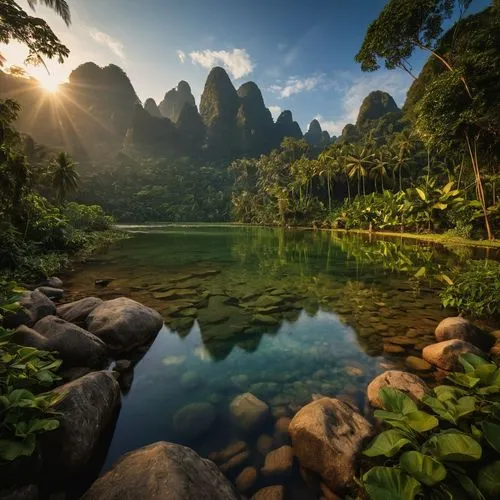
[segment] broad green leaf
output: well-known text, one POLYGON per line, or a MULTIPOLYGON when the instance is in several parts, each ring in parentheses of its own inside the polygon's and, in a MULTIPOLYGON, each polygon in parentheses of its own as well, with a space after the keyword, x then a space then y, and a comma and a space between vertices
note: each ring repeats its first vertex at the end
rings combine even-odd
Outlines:
POLYGON ((440 460, 448 460, 460 462, 475 461, 480 459, 482 455, 482 449, 475 439, 463 433, 453 430, 445 431, 433 436, 423 444, 422 451, 425 453, 429 453, 440 460))
POLYGON ((401 430, 405 432, 411 432, 411 429, 407 423, 405 416, 401 414, 390 412, 383 410, 375 410, 374 416, 382 420, 388 424, 393 427, 401 430))
POLYGON ((480 381, 480 379, 464 373, 457 373, 459 372, 448 375, 447 379, 463 387, 472 388, 476 386, 480 381))
POLYGON ((402 469, 403 470, 419 481, 428 486, 432 486, 444 480, 447 474, 446 468, 439 462, 431 457, 423 454, 417 451, 408 451, 403 453, 399 462, 402 469))
POLYGON ((434 209, 443 210, 447 209, 448 205, 444 203, 440 202, 436 202, 432 207, 434 209))
POLYGON ((443 402, 451 400, 456 400, 459 398, 468 394, 466 390, 453 386, 449 385, 442 385, 434 388, 433 390, 437 397, 439 401, 443 402))
POLYGON ((477 367, 473 372, 473 376, 480 379, 481 384, 486 385, 490 385, 490 383, 496 373, 497 369, 496 365, 492 364, 488 364, 477 367))
POLYGON ((400 449, 407 445, 411 444, 411 441, 401 432, 395 429, 391 429, 383 432, 374 438, 367 449, 363 453, 365 456, 373 457, 383 455, 387 457, 391 457, 398 453, 400 449))
POLYGON ((426 273, 426 268, 427 267, 423 266, 415 273, 414 277, 418 278, 424 276, 426 273))
POLYGON ((454 416, 444 404, 444 403, 433 397, 425 394, 421 401, 426 405, 430 407, 435 413, 443 419, 451 423, 456 423, 454 416))
POLYGON ((58 420, 52 419, 38 419, 31 423, 28 432, 32 433, 37 432, 44 431, 46 432, 54 430, 58 428, 60 424, 58 420))
POLYGON ((487 441, 494 450, 500 453, 500 425, 491 422, 485 421, 482 424, 482 429, 485 437, 487 441))
POLYGON ((427 198, 425 193, 422 189, 418 188, 415 188, 417 193, 422 200, 425 201, 426 201, 427 198))
POLYGON ((467 494, 467 498, 474 500, 486 500, 484 496, 472 480, 466 474, 457 472, 458 471, 453 471, 453 474, 459 482, 460 484, 467 494))
POLYGON ((475 368, 479 367, 480 366, 489 365, 496 366, 491 363, 483 358, 473 353, 465 353, 460 356, 459 360, 461 361, 465 361, 471 365, 475 368))
POLYGON ((484 467, 479 471, 478 478, 478 485, 483 494, 489 499, 492 500, 500 498, 500 461, 496 461, 484 467))
POLYGON ((21 456, 30 456, 34 453, 36 443, 34 435, 29 435, 26 439, 20 440, 16 440, 0 439, 0 459, 7 461, 12 461, 21 456))
POLYGON ((454 185, 454 181, 452 181, 448 183, 442 188, 442 193, 444 194, 448 194, 453 186, 454 185))
POLYGON ((414 500, 416 495, 420 493, 422 488, 420 483, 412 477, 396 468, 388 467, 374 467, 363 475, 363 484, 368 494, 372 500, 414 500))
POLYGON ((461 418, 474 412, 476 408, 476 403, 477 401, 475 397, 471 396, 464 396, 459 398, 456 404, 453 409, 455 420, 459 420, 461 418))
POLYGON ((380 388, 379 395, 384 409, 392 412, 399 413, 404 415, 417 410, 418 409, 416 403, 402 391, 389 387, 380 388))
POLYGON ((418 432, 426 432, 438 426, 439 422, 437 418, 425 412, 416 410, 418 411, 408 413, 405 416, 405 420, 409 426, 413 429, 418 432))

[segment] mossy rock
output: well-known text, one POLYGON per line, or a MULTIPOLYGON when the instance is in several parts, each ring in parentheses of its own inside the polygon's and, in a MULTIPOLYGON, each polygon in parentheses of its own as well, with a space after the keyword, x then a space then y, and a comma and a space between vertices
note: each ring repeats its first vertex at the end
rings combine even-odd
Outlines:
POLYGON ((251 306, 254 307, 259 308, 275 306, 281 305, 284 301, 282 298, 268 295, 263 295, 258 298, 251 306))
POLYGON ((255 314, 253 317, 253 322, 255 323, 272 326, 276 326, 280 324, 280 320, 274 316, 262 314, 255 314))
POLYGON ((190 297, 193 297, 198 295, 196 291, 191 289, 172 289, 165 292, 156 293, 153 295, 155 299, 162 300, 171 300, 182 299, 190 297))

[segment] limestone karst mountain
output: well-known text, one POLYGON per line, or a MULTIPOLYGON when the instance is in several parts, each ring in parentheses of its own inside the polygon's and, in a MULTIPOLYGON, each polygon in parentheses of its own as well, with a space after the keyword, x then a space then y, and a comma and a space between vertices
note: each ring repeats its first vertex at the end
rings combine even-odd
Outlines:
POLYGON ((378 90, 370 93, 362 102, 358 115, 356 123, 357 128, 361 130, 369 126, 370 122, 374 120, 377 120, 390 113, 399 112, 399 108, 391 95, 382 91, 378 90))
POLYGON ((157 118, 161 118, 163 116, 162 115, 157 105, 155 100, 151 98, 149 98, 145 101, 144 105, 144 109, 152 116, 153 116, 157 118))
POLYGON ((183 150, 187 152, 195 153, 199 152, 205 143, 206 129, 202 119, 196 107, 186 103, 183 107, 175 125, 176 125, 183 150))
POLYGON ((319 122, 317 119, 313 119, 310 123, 308 130, 304 135, 304 138, 312 148, 325 148, 330 142, 330 136, 327 131, 323 131, 319 122))
POLYGON ((241 147, 243 152, 251 155, 260 154, 268 151, 275 146, 274 123, 269 109, 265 106, 261 91, 254 82, 247 82, 240 86, 237 92, 240 99, 240 105, 237 116, 237 124, 240 134, 241 147))
POLYGON ((176 88, 169 90, 165 95, 163 101, 161 101, 158 107, 162 116, 169 118, 172 122, 176 123, 180 115, 185 104, 196 107, 195 99, 191 91, 190 85, 185 81, 180 81, 176 88))
POLYGON ((238 140, 239 136, 237 128, 237 115, 240 104, 240 100, 238 94, 225 70, 220 67, 215 67, 210 72, 206 81, 200 102, 200 113, 206 127, 207 135, 207 141, 210 151, 219 153, 224 156, 236 154, 241 148, 238 140))
POLYGON ((279 143, 286 137, 299 138, 299 139, 303 137, 303 135, 299 125, 293 118, 291 111, 285 109, 279 116, 276 122, 276 133, 279 143))

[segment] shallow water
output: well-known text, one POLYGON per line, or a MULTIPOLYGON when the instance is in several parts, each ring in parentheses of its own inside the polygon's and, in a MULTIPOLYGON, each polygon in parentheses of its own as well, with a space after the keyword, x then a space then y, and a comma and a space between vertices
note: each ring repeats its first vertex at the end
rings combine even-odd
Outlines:
MULTIPOLYGON (((273 430, 275 420, 282 416, 291 417, 317 394, 344 398, 365 411, 365 391, 367 383, 377 374, 391 367, 404 367, 407 355, 419 355, 424 346, 432 343, 434 328, 440 320, 455 312, 441 310, 438 292, 441 286, 437 276, 470 260, 485 258, 485 251, 463 247, 452 250, 411 240, 366 238, 361 236, 261 228, 200 225, 192 226, 161 226, 129 227, 132 237, 116 244, 67 278, 71 300, 91 295, 109 298, 126 295, 154 308, 163 314, 166 324, 149 349, 138 357, 132 380, 124 381, 123 404, 104 465, 104 471, 123 453, 159 440, 164 440, 189 445, 205 456, 243 438, 250 452, 246 463, 260 468, 265 457, 257 450, 257 438, 263 434, 271 435, 276 445, 286 442, 286 438, 273 430), (228 406, 233 397, 248 391, 269 404, 273 417, 250 435, 241 433, 231 421, 228 406), (209 402, 217 417, 207 429, 207 416, 201 413, 187 431, 175 416, 187 404, 209 402), (103 278, 114 278, 106 288, 95 288, 94 281, 103 278)), ((232 479, 241 467, 228 472, 232 479)), ((270 483, 261 477, 256 486, 270 483)), ((499 257, 490 251, 489 258, 499 257)), ((433 373, 422 373, 431 379, 433 373)))

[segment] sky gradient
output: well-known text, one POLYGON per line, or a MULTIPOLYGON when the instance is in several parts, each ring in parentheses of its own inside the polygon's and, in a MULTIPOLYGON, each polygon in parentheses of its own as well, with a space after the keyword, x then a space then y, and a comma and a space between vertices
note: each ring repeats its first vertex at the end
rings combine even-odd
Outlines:
MULTIPOLYGON (((69 28, 49 10, 39 7, 36 12, 47 21, 72 52, 64 66, 50 61, 51 78, 57 81, 66 79, 71 70, 83 62, 93 61, 100 65, 117 64, 125 70, 141 100, 152 97, 159 103, 167 91, 176 86, 180 79, 188 81, 198 104, 209 69, 216 64, 225 67, 237 89, 245 81, 254 80, 262 91, 266 103, 275 117, 281 110, 290 109, 305 133, 309 121, 316 117, 330 133, 338 135, 345 124, 354 121, 363 98, 372 90, 386 90, 401 106, 412 78, 402 71, 363 73, 354 59, 369 25, 383 8, 386 0, 244 0, 68 0, 72 14, 72 24, 69 28)), ((20 47, 12 45, 0 49, 7 59, 7 65, 21 65, 25 53, 20 47)), ((425 59, 423 54, 416 54, 413 61, 415 72, 419 71, 425 59)), ((475 0, 472 10, 480 10, 490 3, 486 0, 475 0)), ((45 77, 43 68, 29 68, 28 73, 45 77)), ((18 0, 22 6, 26 5, 25 0, 18 0)))

